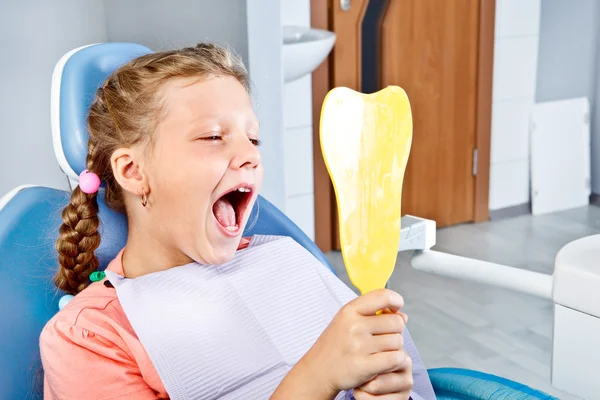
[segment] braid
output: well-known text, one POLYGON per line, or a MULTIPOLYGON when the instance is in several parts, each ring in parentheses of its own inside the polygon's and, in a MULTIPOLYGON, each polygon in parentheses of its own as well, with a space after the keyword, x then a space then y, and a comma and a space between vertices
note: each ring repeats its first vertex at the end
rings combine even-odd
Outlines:
MULTIPOLYGON (((73 192, 69 203, 62 212, 63 223, 60 228, 59 235, 56 245, 60 267, 55 277, 55 283, 57 287, 70 294, 76 294, 83 290, 88 284, 89 276, 99 267, 99 262, 94 253, 100 243, 100 236, 98 232, 99 221, 98 212, 97 193, 85 194, 78 186, 73 192)), ((95 147, 91 139, 88 144, 87 167, 92 172, 95 147)))

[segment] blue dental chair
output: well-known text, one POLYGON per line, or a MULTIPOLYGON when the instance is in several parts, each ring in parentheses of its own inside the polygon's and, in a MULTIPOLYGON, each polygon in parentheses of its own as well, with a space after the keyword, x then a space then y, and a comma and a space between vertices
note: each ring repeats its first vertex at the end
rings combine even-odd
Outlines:
MULTIPOLYGON (((43 375, 39 354, 38 339, 43 326, 58 310, 58 302, 62 295, 52 284, 52 278, 57 268, 57 257, 54 246, 61 220, 61 212, 71 197, 69 192, 44 187, 23 186, 12 191, 0 200, 0 400, 41 399, 43 375)), ((87 150, 86 113, 97 88, 114 69, 133 58, 149 52, 148 48, 139 45, 126 43, 110 43, 82 47, 67 54, 58 62, 52 81, 52 127, 54 148, 60 165, 72 184, 76 184, 79 173, 84 169, 87 150)), ((444 368, 428 370, 438 399, 551 399, 551 397, 520 384, 498 377, 465 369, 444 368)), ((328 268, 335 273, 322 252, 294 223, 264 198, 259 197, 245 235, 270 234, 290 236, 306 248, 328 268)), ((99 197, 101 244, 96 253, 103 269, 126 243, 127 222, 124 216, 107 208, 100 193, 99 197)))

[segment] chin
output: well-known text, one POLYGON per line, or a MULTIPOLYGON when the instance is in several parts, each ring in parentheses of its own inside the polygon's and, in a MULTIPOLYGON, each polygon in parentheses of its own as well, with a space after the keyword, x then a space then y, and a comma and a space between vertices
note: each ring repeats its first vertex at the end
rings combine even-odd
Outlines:
POLYGON ((210 255, 209 259, 204 260, 209 264, 214 265, 221 265, 231 260, 235 254, 239 246, 239 240, 236 240, 233 244, 232 241, 227 241, 231 243, 224 243, 217 245, 213 245, 209 251, 210 255))

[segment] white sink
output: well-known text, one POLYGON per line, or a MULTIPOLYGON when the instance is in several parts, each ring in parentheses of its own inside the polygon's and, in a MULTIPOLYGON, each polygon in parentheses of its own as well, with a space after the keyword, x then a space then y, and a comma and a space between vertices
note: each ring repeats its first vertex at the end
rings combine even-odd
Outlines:
POLYGON ((336 38, 335 33, 324 30, 306 27, 292 26, 282 26, 283 46, 283 64, 284 82, 290 82, 310 73, 318 67, 325 59, 333 48, 336 38))

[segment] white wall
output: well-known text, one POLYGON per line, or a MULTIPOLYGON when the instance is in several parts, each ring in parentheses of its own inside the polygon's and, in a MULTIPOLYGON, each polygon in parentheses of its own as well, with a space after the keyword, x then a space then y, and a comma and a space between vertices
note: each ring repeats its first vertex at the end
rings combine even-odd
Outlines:
POLYGON ((590 109, 593 116, 591 136, 592 142, 591 160, 592 164, 592 190, 596 193, 600 193, 600 121, 598 117, 600 113, 600 107, 595 103, 596 93, 596 83, 600 81, 596 78, 598 67, 597 56, 600 43, 598 39, 600 5, 597 0, 578 0, 574 3, 557 0, 542 0, 536 102, 541 102, 586 97, 590 103, 590 109))
POLYGON ((256 112, 261 123, 261 138, 262 142, 261 151, 265 172, 262 195, 269 200, 282 211, 287 213, 285 198, 285 187, 291 183, 285 181, 284 170, 284 162, 285 158, 283 133, 283 97, 282 45, 280 0, 246 0, 247 10, 248 63, 256 112))
POLYGON ((107 34, 109 41, 127 41, 142 44, 156 51, 194 45, 199 42, 208 41, 229 45, 241 55, 247 64, 248 58, 246 8, 245 0, 172 0, 168 1, 160 0, 104 0, 105 6, 107 34))
MULTIPOLYGON (((284 101, 283 106, 284 120, 284 146, 286 191, 285 206, 287 215, 313 240, 315 227, 314 214, 313 140, 312 111, 312 85, 311 74, 292 82, 284 84, 284 101)), ((281 0, 281 25, 310 26, 310 0, 281 0)))
POLYGON ((529 116, 535 100, 539 27, 541 0, 497 0, 494 59, 491 153, 490 192, 490 209, 495 210, 528 203, 530 198, 529 147, 529 116))
POLYGON ((70 50, 83 45, 106 40, 103 3, 98 0, 63 0, 59 1, 31 0, 26 2, 14 1, 0 2, 0 50, 2 57, 0 64, 0 175, 0 197, 19 184, 36 184, 64 189, 68 189, 67 179, 60 169, 53 153, 50 122, 50 85, 53 68, 60 57, 70 50))
POLYGON ((594 70, 595 72, 595 90, 594 101, 591 107, 592 120, 591 129, 591 191, 596 194, 600 194, 600 103, 597 93, 600 93, 600 39, 598 38, 600 30, 600 5, 597 4, 595 16, 596 16, 596 31, 594 35, 596 39, 596 62, 594 70))
POLYGON ((598 31, 597 15, 600 8, 597 0, 578 0, 574 2, 566 2, 562 0, 542 0, 541 11, 536 97, 536 102, 542 102, 583 97, 587 97, 591 103, 595 98, 596 50, 598 31))

